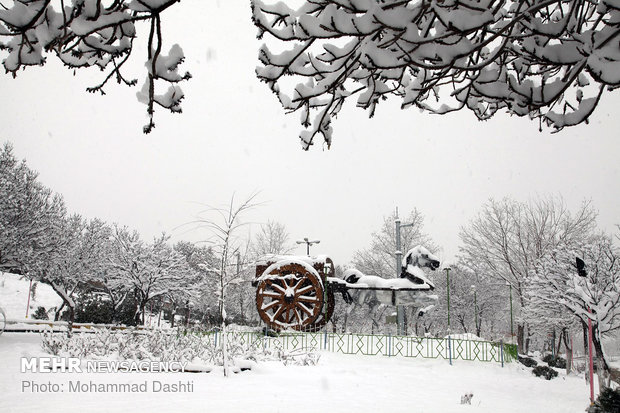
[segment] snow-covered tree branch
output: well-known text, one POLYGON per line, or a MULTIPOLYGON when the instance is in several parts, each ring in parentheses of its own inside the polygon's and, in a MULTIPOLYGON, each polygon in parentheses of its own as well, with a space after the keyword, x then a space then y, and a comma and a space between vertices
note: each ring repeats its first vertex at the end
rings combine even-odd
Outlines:
POLYGON ((105 73, 100 83, 88 88, 88 92, 105 94, 103 89, 111 79, 128 86, 135 86, 139 80, 127 78, 123 73, 124 66, 133 52, 134 41, 137 37, 136 23, 143 22, 149 23, 150 32, 146 42, 148 53, 145 81, 137 96, 139 101, 147 105, 148 123, 144 128, 144 133, 149 133, 155 125, 153 118, 156 105, 175 113, 180 113, 183 93, 177 83, 192 77, 189 73, 181 74, 178 67, 185 59, 180 45, 174 44, 166 55, 162 50, 163 42, 161 23, 163 13, 180 0, 44 0, 3 0, 0 4, 0 49, 5 56, 2 63, 7 73, 15 77, 19 70, 32 66, 43 66, 49 53, 56 55, 65 66, 72 70, 91 67, 97 67, 105 73), (156 93, 156 83, 167 84, 166 92, 156 93))
POLYGON ((319 136, 329 148, 332 142, 332 118, 336 116, 347 99, 356 99, 357 106, 368 110, 371 118, 379 102, 393 95, 402 100, 402 108, 414 106, 424 111, 440 114, 468 108, 481 120, 488 119, 501 109, 518 116, 528 116, 558 131, 565 127, 587 122, 604 92, 620 87, 619 27, 620 9, 614 0, 484 0, 480 1, 462 0, 307 0, 298 9, 281 2, 274 3, 261 0, 252 0, 253 18, 260 39, 267 33, 270 38, 259 50, 260 65, 256 70, 259 78, 268 84, 287 112, 300 112, 304 130, 300 136, 303 149, 308 149, 319 136))

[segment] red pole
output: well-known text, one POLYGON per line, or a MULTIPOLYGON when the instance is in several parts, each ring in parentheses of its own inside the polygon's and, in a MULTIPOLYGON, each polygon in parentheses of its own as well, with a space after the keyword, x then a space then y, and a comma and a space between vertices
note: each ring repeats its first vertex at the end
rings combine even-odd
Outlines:
POLYGON ((28 294, 28 298, 27 303, 26 314, 25 318, 28 318, 29 308, 30 299, 31 295, 32 280, 31 278, 28 294))
MULTIPOLYGON (((593 373, 593 353, 592 349, 593 345, 593 341, 592 336, 593 338, 592 322, 590 316, 588 319, 589 341, 588 345, 589 357, 589 366, 590 388, 590 393, 591 403, 594 403, 594 394, 593 373)), ((588 306, 588 311, 590 315, 592 314, 591 310, 588 306)))

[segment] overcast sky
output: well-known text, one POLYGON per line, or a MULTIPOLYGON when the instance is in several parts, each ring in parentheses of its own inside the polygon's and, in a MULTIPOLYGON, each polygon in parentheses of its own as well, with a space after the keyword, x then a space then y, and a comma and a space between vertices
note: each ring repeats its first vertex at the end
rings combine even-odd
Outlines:
MULTIPOLYGON (((373 120, 350 103, 334 122, 334 142, 329 151, 319 145, 309 152, 302 152, 297 136, 300 130, 299 114, 285 115, 273 94, 254 75, 260 41, 256 39, 248 1, 223 1, 184 0, 163 15, 165 49, 180 42, 187 59, 184 66, 194 77, 182 86, 186 95, 181 116, 156 111, 156 127, 150 135, 142 135, 147 109, 135 99, 136 89, 109 84, 106 96, 86 94, 85 88, 100 82, 104 74, 96 70, 76 74, 64 69, 50 56, 48 65, 20 72, 17 80, 1 74, 2 103, 0 140, 13 142, 15 153, 40 173, 41 182, 64 196, 69 210, 90 217, 97 217, 138 229, 147 240, 165 230, 176 239, 201 240, 206 234, 178 227, 195 219, 203 204, 225 205, 234 192, 240 200, 257 190, 264 204, 247 215, 246 220, 259 223, 272 219, 285 224, 294 240, 306 236, 322 240, 313 252, 330 254, 338 265, 347 263, 355 251, 369 246, 371 234, 397 205, 402 213, 417 207, 425 217, 424 229, 442 249, 438 254, 450 261, 458 251, 458 232, 489 198, 511 197, 520 200, 549 195, 562 195, 573 211, 586 198, 599 210, 599 225, 610 232, 620 220, 620 136, 619 95, 604 98, 588 125, 565 130, 557 135, 538 131, 538 123, 501 114, 486 122, 478 122, 470 112, 439 116, 399 109, 398 101, 381 103, 373 120)), ((141 26, 134 64, 125 75, 142 83, 147 29, 141 26)))

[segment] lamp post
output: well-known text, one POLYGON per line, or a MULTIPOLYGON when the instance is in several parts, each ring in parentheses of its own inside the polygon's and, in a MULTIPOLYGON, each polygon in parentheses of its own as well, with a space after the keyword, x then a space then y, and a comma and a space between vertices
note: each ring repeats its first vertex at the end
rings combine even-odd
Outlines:
POLYGON ((475 327, 476 335, 479 335, 478 330, 478 316, 477 297, 477 293, 476 286, 472 284, 471 288, 474 295, 474 307, 475 323, 475 327))
POLYGON ((512 285, 509 283, 506 284, 509 286, 510 307, 510 325, 511 337, 511 341, 512 343, 514 339, 513 322, 513 313, 512 294, 512 285))
MULTIPOLYGON (((412 227, 414 223, 402 224, 398 216, 398 208, 396 211, 395 225, 396 245, 395 257, 396 259, 396 278, 400 277, 402 270, 402 256, 401 233, 401 229, 407 227, 412 227)), ((404 309, 402 305, 396 305, 397 315, 397 335, 404 335, 405 328, 404 315, 404 309)))
POLYGON ((450 365, 452 365, 451 344, 451 340, 450 333, 451 335, 450 320, 450 292, 449 271, 452 269, 449 267, 443 268, 446 272, 447 299, 447 312, 448 334, 448 343, 449 361, 450 365))
POLYGON ((304 240, 297 240, 296 243, 299 244, 304 244, 304 242, 307 246, 307 255, 310 256, 309 249, 311 245, 320 243, 320 240, 308 240, 310 239, 306 237, 302 239, 304 240))

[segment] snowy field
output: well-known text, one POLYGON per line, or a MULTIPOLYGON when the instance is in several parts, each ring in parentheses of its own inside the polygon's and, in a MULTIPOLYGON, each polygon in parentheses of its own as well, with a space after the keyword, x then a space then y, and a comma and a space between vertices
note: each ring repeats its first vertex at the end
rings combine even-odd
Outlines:
POLYGON ((209 373, 20 373, 20 357, 43 356, 39 335, 34 333, 6 333, 0 336, 0 412, 120 412, 125 411, 164 412, 198 411, 211 412, 421 412, 583 412, 588 404, 588 389, 583 379, 572 376, 566 377, 561 371, 558 378, 548 381, 533 376, 528 369, 517 363, 507 364, 505 368, 495 363, 457 361, 452 367, 446 361, 375 356, 359 356, 323 353, 317 366, 285 366, 278 362, 261 363, 257 368, 224 378, 219 369, 209 373), (146 392, 128 393, 69 392, 69 386, 78 383, 146 384, 146 392), (30 383, 39 385, 57 384, 60 390, 56 393, 42 392, 34 393, 22 387, 30 383), (154 392, 152 387, 167 384, 184 384, 185 392, 154 392), (471 405, 460 405, 461 396, 470 392, 474 394, 471 405))
MULTIPOLYGON (((26 315, 26 307, 29 307, 28 313, 30 319, 39 306, 42 306, 49 310, 54 307, 59 307, 62 303, 62 301, 49 285, 38 283, 36 289, 35 298, 28 303, 28 298, 30 283, 19 275, 0 272, 0 306, 5 310, 7 318, 15 320, 24 319, 26 315)), ((52 319, 53 313, 50 317, 52 319)))

